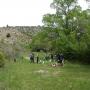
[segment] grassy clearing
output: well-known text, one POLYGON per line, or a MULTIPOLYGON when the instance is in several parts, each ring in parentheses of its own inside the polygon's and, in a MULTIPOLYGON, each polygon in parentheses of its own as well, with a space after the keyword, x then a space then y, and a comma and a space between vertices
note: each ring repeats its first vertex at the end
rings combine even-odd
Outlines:
POLYGON ((74 64, 66 63, 64 67, 52 67, 48 65, 50 64, 30 64, 28 60, 26 61, 19 61, 15 63, 11 62, 6 65, 5 68, 0 69, 0 90, 89 90, 90 88, 90 66, 81 65, 77 64, 74 64))

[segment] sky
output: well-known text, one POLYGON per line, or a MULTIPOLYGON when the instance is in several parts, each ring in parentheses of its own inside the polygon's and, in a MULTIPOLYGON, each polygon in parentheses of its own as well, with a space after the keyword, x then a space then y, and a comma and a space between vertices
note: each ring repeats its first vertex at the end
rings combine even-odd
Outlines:
MULTIPOLYGON (((0 0, 0 26, 3 27, 1 26, 6 26, 8 24, 10 26, 33 26, 42 25, 42 19, 43 15, 48 13, 52 13, 56 12, 54 10, 50 8, 50 3, 54 0, 0 0)), ((87 8, 87 7, 86 3, 82 0, 79 0, 80 5, 84 8, 83 9, 87 8)))

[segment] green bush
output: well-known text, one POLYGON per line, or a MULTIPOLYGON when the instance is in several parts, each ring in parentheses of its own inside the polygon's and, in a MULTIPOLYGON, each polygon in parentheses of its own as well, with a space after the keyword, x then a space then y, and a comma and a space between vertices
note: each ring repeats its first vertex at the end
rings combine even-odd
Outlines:
POLYGON ((4 57, 3 53, 0 52, 0 67, 3 67, 5 63, 4 61, 4 57))

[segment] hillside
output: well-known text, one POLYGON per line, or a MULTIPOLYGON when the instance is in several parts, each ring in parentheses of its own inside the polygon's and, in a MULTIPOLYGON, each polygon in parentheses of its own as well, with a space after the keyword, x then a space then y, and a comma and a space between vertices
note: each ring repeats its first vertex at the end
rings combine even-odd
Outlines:
POLYGON ((0 30, 0 41, 3 40, 5 42, 13 43, 14 42, 25 43, 29 43, 30 42, 33 35, 35 35, 39 30, 40 32, 40 27, 33 26, 29 27, 31 26, 18 26, 12 27, 8 26, 6 27, 1 27, 0 30), (10 37, 7 37, 7 34, 10 34, 10 37))
POLYGON ((21 53, 26 52, 23 50, 27 49, 24 47, 27 47, 30 43, 32 39, 32 36, 36 34, 39 30, 39 27, 34 26, 36 27, 22 26, 16 26, 14 27, 9 26, 5 27, 0 27, 0 51, 4 52, 7 57, 12 59, 12 58, 20 56, 21 53))

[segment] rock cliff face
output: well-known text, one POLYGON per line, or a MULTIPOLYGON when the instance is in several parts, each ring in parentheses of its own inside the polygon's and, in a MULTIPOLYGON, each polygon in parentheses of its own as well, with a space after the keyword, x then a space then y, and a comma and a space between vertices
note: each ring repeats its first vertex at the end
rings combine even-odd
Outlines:
POLYGON ((14 26, 16 27, 10 26, 6 26, 8 27, 0 27, 0 41, 2 41, 11 43, 18 42, 23 43, 27 43, 31 41, 32 37, 33 36, 42 29, 41 28, 40 26, 14 26), (10 35, 8 38, 8 33, 10 35))
POLYGON ((18 29, 17 30, 27 35, 32 37, 33 35, 37 34, 37 32, 41 31, 42 27, 40 26, 18 26, 14 28, 18 29))
POLYGON ((30 26, 16 26, 14 27, 8 26, 6 27, 0 27, 0 52, 3 52, 7 58, 13 60, 15 58, 17 58, 23 55, 21 54, 24 53, 26 49, 26 48, 30 43, 32 39, 32 36, 37 35, 35 34, 41 30, 41 28, 39 25, 38 27, 34 26, 28 27, 30 26))

